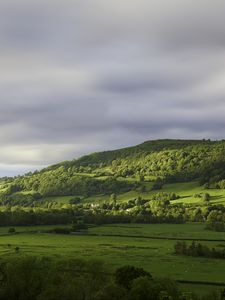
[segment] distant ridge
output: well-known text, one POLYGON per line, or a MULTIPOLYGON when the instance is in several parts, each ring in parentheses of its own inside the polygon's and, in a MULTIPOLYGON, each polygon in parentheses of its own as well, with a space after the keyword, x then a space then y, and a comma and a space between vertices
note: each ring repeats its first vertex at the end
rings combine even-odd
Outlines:
POLYGON ((209 140, 211 139, 205 140, 206 139, 201 140, 197 140, 193 139, 189 140, 181 139, 158 139, 156 140, 148 140, 140 144, 113 150, 107 150, 98 152, 94 152, 90 154, 82 156, 80 158, 68 161, 61 162, 50 166, 44 169, 45 170, 54 169, 59 166, 70 164, 72 162, 80 164, 85 164, 86 160, 88 163, 95 162, 98 160, 104 161, 113 160, 119 157, 124 157, 139 153, 147 153, 156 152, 164 150, 179 149, 190 146, 199 145, 212 145, 224 143, 224 140, 214 141, 209 140))

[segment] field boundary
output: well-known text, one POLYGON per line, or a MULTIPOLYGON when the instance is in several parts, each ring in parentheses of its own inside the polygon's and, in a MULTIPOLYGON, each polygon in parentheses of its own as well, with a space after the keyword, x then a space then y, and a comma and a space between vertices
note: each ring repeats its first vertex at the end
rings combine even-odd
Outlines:
POLYGON ((80 235, 89 236, 93 236, 118 237, 138 238, 149 239, 166 240, 171 240, 178 241, 176 240, 189 241, 197 241, 214 242, 225 242, 225 239, 213 239, 195 238, 183 238, 167 237, 149 236, 131 235, 112 234, 108 234, 100 233, 99 234, 95 233, 73 233, 73 235, 80 235))
MULTIPOLYGON (((115 234, 95 233, 91 233, 77 232, 73 232, 65 235, 86 236, 94 236, 113 237, 121 237, 121 238, 125 237, 130 238, 147 239, 164 240, 183 241, 192 241, 211 242, 225 242, 225 239, 211 239, 199 238, 171 237, 155 236, 135 235, 119 234, 115 234)), ((23 234, 59 234, 64 235, 63 233, 56 233, 46 232, 41 230, 39 231, 26 231, 16 232, 12 234, 10 233, 6 233, 0 234, 0 236, 7 236, 23 234)))
POLYGON ((218 286, 225 287, 225 282, 214 282, 200 281, 184 280, 177 280, 175 279, 176 282, 186 284, 190 284, 203 285, 207 285, 218 286))

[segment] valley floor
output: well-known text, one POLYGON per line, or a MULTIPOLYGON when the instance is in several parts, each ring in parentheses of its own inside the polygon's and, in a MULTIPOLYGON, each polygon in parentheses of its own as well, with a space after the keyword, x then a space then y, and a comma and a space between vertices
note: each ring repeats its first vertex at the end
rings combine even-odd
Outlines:
POLYGON ((58 226, 16 227, 16 234, 8 234, 8 228, 4 227, 0 228, 0 261, 4 261, 17 256, 25 256, 29 255, 42 256, 50 256, 60 260, 74 258, 79 258, 103 260, 113 268, 127 264, 142 267, 151 273, 155 277, 168 277, 177 280, 182 280, 190 282, 182 285, 186 289, 192 288, 205 291, 214 288, 220 288, 211 284, 225 284, 225 260, 221 259, 194 257, 180 256, 174 255, 174 245, 178 239, 187 240, 187 244, 194 240, 199 241, 211 248, 216 248, 225 249, 225 233, 209 231, 204 229, 204 224, 190 224, 126 224, 106 225, 102 226, 90 227, 87 233, 66 235, 58 234, 43 233, 41 232, 58 226), (201 288, 199 284, 193 283, 202 282, 208 284, 201 288))

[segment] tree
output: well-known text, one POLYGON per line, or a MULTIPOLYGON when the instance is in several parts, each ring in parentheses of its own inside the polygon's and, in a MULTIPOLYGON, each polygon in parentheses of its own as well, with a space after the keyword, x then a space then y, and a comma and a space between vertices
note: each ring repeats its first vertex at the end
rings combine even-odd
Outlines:
POLYGON ((127 290, 121 286, 117 285, 113 283, 106 286, 101 289, 100 290, 95 297, 95 300, 123 300, 127 299, 127 290))
POLYGON ((168 279, 156 279, 152 280, 148 277, 139 277, 133 281, 131 289, 129 295, 129 300, 176 300, 181 299, 180 296, 181 296, 176 283, 175 282, 168 279))
POLYGON ((140 174, 139 176, 139 180, 140 182, 144 182, 145 180, 145 179, 144 175, 140 174))
POLYGON ((143 276, 145 277, 139 277, 135 279, 134 279, 129 295, 130 295, 129 299, 132 300, 156 300, 156 298, 153 298, 152 291, 151 280, 149 277, 143 276))
POLYGON ((146 192, 146 188, 144 184, 142 184, 139 189, 139 190, 141 193, 145 193, 146 192))
POLYGON ((115 279, 116 283, 126 288, 126 289, 130 289, 133 280, 138 278, 141 277, 148 277, 149 279, 152 278, 151 274, 143 269, 144 268, 138 268, 133 266, 127 265, 128 266, 124 266, 117 269, 115 273, 115 279))
POLYGON ((11 227, 10 229, 9 227, 8 233, 13 234, 16 232, 15 228, 11 227))
POLYGON ((115 206, 117 202, 117 196, 114 192, 112 195, 111 193, 110 199, 113 203, 115 206))
POLYGON ((74 197, 69 200, 69 204, 80 204, 81 202, 81 198, 76 196, 77 197, 74 197))
POLYGON ((202 200, 205 202, 209 202, 210 200, 210 194, 209 193, 206 193, 202 194, 202 200))
POLYGON ((156 177, 156 180, 153 185, 151 189, 154 190, 158 190, 162 189, 163 185, 163 183, 162 179, 158 177, 157 179, 156 177))
POLYGON ((78 222, 72 225, 71 231, 74 232, 82 230, 87 230, 88 228, 87 224, 83 223, 82 221, 78 221, 78 222))

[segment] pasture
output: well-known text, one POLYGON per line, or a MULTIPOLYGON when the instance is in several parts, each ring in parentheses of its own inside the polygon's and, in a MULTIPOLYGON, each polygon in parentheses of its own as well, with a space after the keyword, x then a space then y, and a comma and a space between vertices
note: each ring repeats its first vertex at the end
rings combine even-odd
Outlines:
MULTIPOLYGON (((225 283, 225 260, 219 259, 179 256, 174 254, 174 245, 177 239, 206 239, 201 244, 206 244, 211 248, 225 247, 225 233, 221 233, 204 230, 204 224, 184 224, 180 225, 172 224, 155 224, 149 225, 138 224, 122 225, 119 224, 111 226, 107 225, 94 227, 89 228, 88 233, 68 235, 43 233, 41 232, 58 226, 16 227, 17 234, 7 235, 8 228, 1 228, 0 233, 0 260, 4 261, 12 258, 30 255, 41 256, 49 256, 61 260, 73 258, 95 259, 105 261, 113 270, 117 267, 128 264, 144 268, 156 277, 168 277, 176 280, 201 281, 211 283, 225 283)), ((211 288, 209 283, 205 290, 211 288)), ((185 283, 184 287, 186 288, 190 285, 185 283)))

